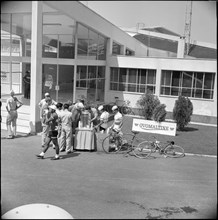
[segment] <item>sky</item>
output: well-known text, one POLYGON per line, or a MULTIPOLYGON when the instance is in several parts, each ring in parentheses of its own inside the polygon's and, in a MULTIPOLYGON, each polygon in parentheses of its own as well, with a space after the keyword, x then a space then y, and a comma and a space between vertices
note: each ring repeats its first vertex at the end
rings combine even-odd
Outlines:
MULTIPOLYGON (((137 26, 137 23, 143 23, 147 27, 161 26, 181 35, 184 35, 185 21, 186 7, 187 1, 80 1, 85 5, 115 25, 119 27, 131 28, 137 26)), ((217 22, 216 5, 216 1, 193 1, 192 9, 191 32, 191 39, 194 40, 215 44, 217 44, 217 22)))

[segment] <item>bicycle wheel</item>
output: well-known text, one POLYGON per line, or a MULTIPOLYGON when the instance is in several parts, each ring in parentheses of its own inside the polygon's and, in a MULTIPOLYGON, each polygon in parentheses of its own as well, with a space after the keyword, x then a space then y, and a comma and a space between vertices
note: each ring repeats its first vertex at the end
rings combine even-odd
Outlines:
POLYGON ((120 150, 121 146, 122 145, 117 144, 117 142, 114 138, 113 135, 109 134, 111 135, 109 135, 103 139, 102 143, 102 147, 105 153, 112 154, 112 153, 116 153, 120 150))
POLYGON ((152 152, 153 147, 152 142, 148 141, 143 141, 134 148, 133 152, 136 157, 141 159, 148 158, 151 154, 153 151, 152 152))
POLYGON ((134 116, 134 113, 131 108, 125 105, 124 104, 121 108, 121 113, 124 115, 129 114, 127 115, 133 114, 134 116))
POLYGON ((184 154, 184 149, 181 147, 177 145, 172 145, 172 144, 168 146, 164 149, 164 151, 165 155, 169 157, 174 158, 182 157, 186 154, 184 154))

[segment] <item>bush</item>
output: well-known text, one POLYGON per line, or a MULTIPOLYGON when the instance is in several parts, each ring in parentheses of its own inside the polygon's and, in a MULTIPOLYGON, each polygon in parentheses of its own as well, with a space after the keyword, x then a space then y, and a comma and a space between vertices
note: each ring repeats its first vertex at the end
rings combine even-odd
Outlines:
POLYGON ((153 120, 158 122, 162 122, 165 121, 166 113, 167 115, 166 109, 165 111, 166 105, 164 104, 160 104, 156 106, 153 112, 153 120))
POLYGON ((188 97, 180 96, 179 95, 178 100, 175 101, 175 104, 173 110, 173 119, 176 121, 177 125, 177 129, 179 130, 183 130, 186 125, 191 121, 191 116, 193 112, 193 105, 189 98, 188 97))
POLYGON ((148 91, 148 92, 142 95, 138 101, 137 99, 137 104, 142 110, 143 116, 148 120, 152 120, 153 116, 153 112, 156 107, 156 106, 160 105, 160 102, 157 96, 148 91))

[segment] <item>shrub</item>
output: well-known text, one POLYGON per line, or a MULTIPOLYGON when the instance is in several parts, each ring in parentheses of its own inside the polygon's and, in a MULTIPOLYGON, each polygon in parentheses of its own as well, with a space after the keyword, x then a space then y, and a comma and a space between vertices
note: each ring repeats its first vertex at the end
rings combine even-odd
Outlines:
POLYGON ((173 110, 173 119, 176 121, 177 125, 177 129, 179 130, 183 130, 186 125, 191 121, 191 116, 193 112, 193 105, 189 98, 188 97, 180 96, 179 95, 178 100, 175 101, 175 104, 173 110))
POLYGON ((166 105, 164 104, 160 104, 156 106, 153 112, 153 120, 158 122, 162 122, 165 121, 166 113, 167 115, 166 109, 165 111, 166 105))
POLYGON ((142 110, 143 116, 144 114, 145 119, 150 120, 152 120, 153 114, 153 112, 156 107, 156 106, 160 105, 160 102, 157 96, 148 91, 149 92, 147 92, 141 96, 139 100, 137 100, 137 104, 142 110))

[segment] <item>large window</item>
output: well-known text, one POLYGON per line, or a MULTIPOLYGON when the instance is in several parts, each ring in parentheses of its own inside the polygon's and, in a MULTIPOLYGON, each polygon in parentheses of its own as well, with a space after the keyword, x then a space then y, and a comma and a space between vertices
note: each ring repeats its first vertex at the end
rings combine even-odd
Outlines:
POLYGON ((107 40, 101 35, 96 32, 95 32, 80 24, 78 24, 78 30, 77 34, 78 38, 78 42, 77 57, 80 59, 100 60, 105 60, 106 58, 106 44, 107 40))
POLYGON ((153 93, 155 93, 156 75, 156 70, 148 69, 136 69, 128 68, 130 69, 124 68, 111 68, 110 83, 110 90, 121 91, 125 91, 139 93, 144 93, 149 90, 153 93))
POLYGON ((88 102, 103 101, 104 101, 104 93, 105 73, 105 67, 103 66, 77 66, 76 92, 76 96, 77 98, 84 97, 86 98, 88 102))
POLYGON ((161 85, 161 94, 163 95, 176 96, 182 95, 182 96, 198 98, 205 99, 213 99, 214 87, 214 81, 215 73, 200 72, 196 72, 178 71, 163 70, 162 72, 161 85))
POLYGON ((31 14, 29 13, 14 13, 12 14, 1 14, 1 55, 4 56, 31 56, 31 14))
POLYGON ((57 58, 74 59, 75 41, 75 21, 72 19, 64 15, 58 14, 49 13, 45 13, 44 15, 43 13, 43 35, 42 56, 44 57, 57 58))

